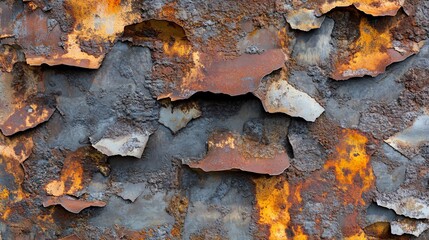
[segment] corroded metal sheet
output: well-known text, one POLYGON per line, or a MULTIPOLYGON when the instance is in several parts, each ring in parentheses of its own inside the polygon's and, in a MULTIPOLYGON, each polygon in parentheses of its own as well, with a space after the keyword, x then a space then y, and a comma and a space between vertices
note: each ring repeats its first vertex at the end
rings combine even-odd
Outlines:
POLYGON ((346 0, 335 1, 319 0, 297 1, 257 0, 244 1, 230 0, 197 1, 131 0, 86 1, 70 0, 2 0, 0 7, 0 239, 395 239, 429 239, 428 223, 429 151, 426 122, 429 99, 429 43, 429 2, 421 0, 360 1, 346 0))

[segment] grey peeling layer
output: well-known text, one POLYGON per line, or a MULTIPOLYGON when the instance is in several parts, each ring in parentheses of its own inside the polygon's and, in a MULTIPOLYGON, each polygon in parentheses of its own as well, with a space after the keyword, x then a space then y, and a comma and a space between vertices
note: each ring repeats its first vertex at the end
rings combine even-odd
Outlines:
POLYGON ((308 9, 300 9, 298 10, 293 10, 288 12, 286 17, 286 21, 290 24, 293 29, 298 29, 304 31, 310 31, 311 29, 315 29, 320 28, 320 27, 325 19, 325 16, 317 17, 314 10, 308 9))
POLYGON ((130 156, 138 158, 142 158, 141 157, 148 141, 150 133, 130 133, 126 135, 122 136, 114 137, 109 137, 103 138, 98 141, 94 141, 94 139, 90 138, 93 147, 102 153, 108 156, 114 156, 118 155, 123 156, 130 156))
POLYGON ((416 118, 412 126, 400 132, 384 141, 395 149, 403 154, 409 158, 413 158, 414 156, 418 154, 419 148, 424 144, 429 142, 429 115, 425 114, 420 116, 416 118))
POLYGON ((177 133, 181 129, 185 127, 190 121, 197 118, 201 116, 202 112, 200 110, 198 105, 190 103, 192 104, 186 104, 190 107, 186 107, 184 104, 174 107, 170 103, 168 106, 160 108, 160 117, 159 122, 170 129, 173 133, 177 133), (185 107, 186 108, 182 108, 182 106, 185 107))
POLYGON ((274 82, 269 86, 264 99, 263 104, 266 111, 270 113, 274 113, 281 112, 294 117, 301 117, 308 121, 314 122, 324 111, 324 109, 319 103, 304 92, 298 90, 291 85, 285 80, 279 80, 281 81, 274 82))
POLYGON ((402 215, 410 218, 419 219, 429 219, 429 208, 427 199, 422 199, 412 196, 395 199, 391 199, 393 198, 386 196, 381 198, 377 199, 377 205, 390 209, 394 210, 398 215, 402 215))
POLYGON ((429 229, 429 225, 427 221, 422 221, 411 219, 403 219, 398 221, 394 221, 390 223, 391 227, 391 233, 395 235, 399 235, 410 234, 419 237, 422 233, 428 229, 429 229))

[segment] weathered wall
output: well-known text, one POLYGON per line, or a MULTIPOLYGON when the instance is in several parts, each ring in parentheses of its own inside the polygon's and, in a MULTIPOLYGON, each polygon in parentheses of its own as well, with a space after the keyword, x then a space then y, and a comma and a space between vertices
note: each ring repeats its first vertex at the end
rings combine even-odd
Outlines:
POLYGON ((205 1, 181 0, 0 0, 0 239, 387 239, 429 239, 429 174, 429 45, 425 43, 429 29, 429 3, 425 0, 352 1, 225 0, 205 1))

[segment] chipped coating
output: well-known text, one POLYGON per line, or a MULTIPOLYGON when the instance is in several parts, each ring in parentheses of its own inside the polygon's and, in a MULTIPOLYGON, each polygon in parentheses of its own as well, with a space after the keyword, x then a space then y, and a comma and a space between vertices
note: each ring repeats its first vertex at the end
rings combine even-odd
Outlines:
POLYGON ((48 197, 43 201, 43 205, 44 207, 48 207, 56 205, 60 205, 66 209, 68 211, 77 214, 81 212, 83 210, 90 207, 102 207, 106 206, 106 203, 101 201, 86 201, 78 200, 74 198, 66 196, 61 196, 63 197, 48 197))
POLYGON ((185 163, 192 168, 199 168, 206 172, 215 171, 221 171, 239 169, 239 170, 263 174, 278 175, 282 173, 285 169, 289 167, 289 159, 287 154, 284 150, 280 149, 276 146, 260 146, 258 143, 240 136, 238 133, 227 132, 223 133, 215 133, 208 139, 208 153, 202 160, 195 162, 185 163))
POLYGON ((104 137, 96 142, 91 139, 92 145, 95 149, 99 150, 102 153, 108 156, 113 156, 117 155, 124 156, 132 156, 138 158, 140 158, 142 155, 146 145, 149 139, 149 134, 146 132, 145 134, 137 133, 132 133, 127 135, 115 137, 104 137))
POLYGON ((265 95, 260 97, 263 101, 262 102, 264 107, 266 111, 270 113, 274 113, 281 112, 289 115, 295 117, 301 117, 308 121, 314 122, 324 111, 324 109, 319 103, 304 92, 298 90, 291 85, 284 79, 279 80, 270 83, 266 92, 265 95))
POLYGON ((3 134, 7 136, 10 136, 18 132, 24 131, 35 127, 40 124, 46 121, 51 117, 55 110, 55 109, 48 107, 44 105, 40 105, 36 103, 33 103, 16 110, 13 114, 8 117, 4 122, 0 124, 0 128, 3 134))
POLYGON ((208 91, 214 93, 221 93, 233 96, 241 95, 255 91, 258 87, 262 78, 273 71, 281 68, 286 60, 283 50, 278 49, 268 50, 261 54, 245 54, 234 59, 230 60, 222 60, 215 56, 211 56, 197 52, 192 53, 194 66, 182 80, 180 89, 174 90, 170 93, 165 94, 158 97, 160 99, 169 97, 173 101, 188 98, 197 92, 204 92, 208 91))

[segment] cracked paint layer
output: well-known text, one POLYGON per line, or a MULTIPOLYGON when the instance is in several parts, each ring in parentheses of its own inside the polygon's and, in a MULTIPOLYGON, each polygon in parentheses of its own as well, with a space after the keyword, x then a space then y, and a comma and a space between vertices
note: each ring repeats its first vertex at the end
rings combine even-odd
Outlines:
POLYGON ((385 140, 389 145, 409 158, 412 158, 419 153, 420 148, 429 142, 429 115, 424 114, 416 118, 411 126, 385 140))
POLYGON ((177 133, 181 129, 185 127, 192 120, 200 117, 202 113, 197 103, 195 102, 186 102, 175 106, 170 103, 166 106, 160 109, 160 117, 159 122, 170 129, 173 133, 177 133))

